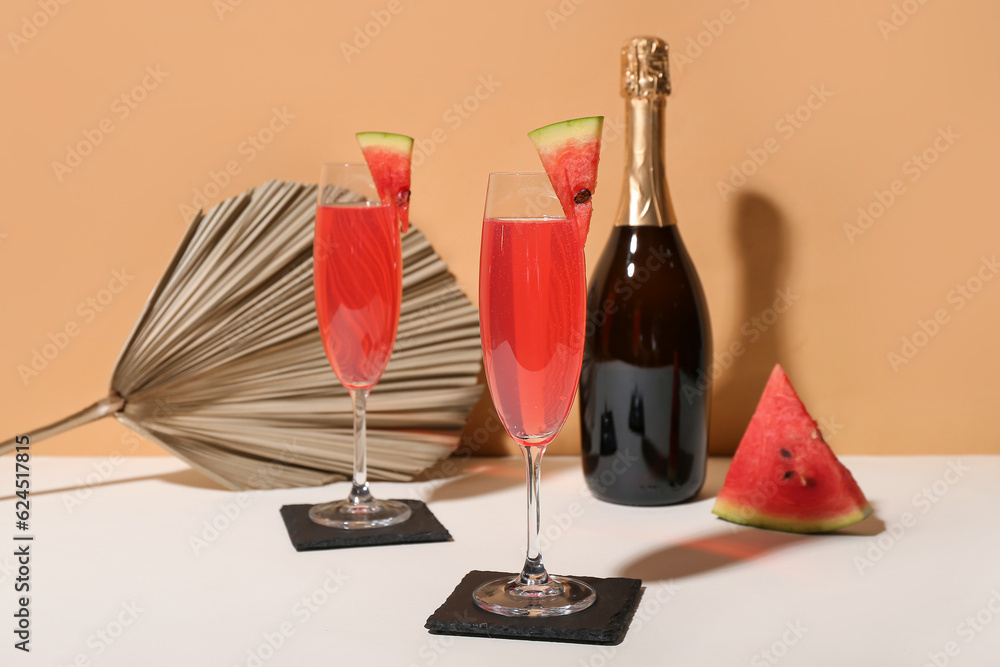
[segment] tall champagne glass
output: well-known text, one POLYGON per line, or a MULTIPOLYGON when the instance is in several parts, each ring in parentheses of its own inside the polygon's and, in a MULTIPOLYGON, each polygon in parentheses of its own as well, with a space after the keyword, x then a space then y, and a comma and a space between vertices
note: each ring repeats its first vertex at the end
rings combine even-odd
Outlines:
POLYGON ((480 263, 481 338, 487 379, 492 398, 506 430, 520 446, 526 465, 528 531, 525 562, 519 575, 487 582, 473 592, 476 604, 489 611, 508 616, 548 616, 569 614, 589 607, 597 598, 592 588, 579 580, 548 575, 539 548, 540 520, 540 465, 545 449, 563 427, 574 399, 581 366, 585 328, 585 260, 573 220, 567 220, 544 172, 490 173, 484 216, 480 263))
POLYGON ((368 489, 366 457, 366 400, 386 368, 395 342, 401 304, 402 270, 400 230, 395 208, 381 203, 366 164, 324 164, 320 181, 313 250, 315 301, 320 333, 327 356, 340 382, 350 392, 354 416, 354 464, 352 490, 345 500, 312 506, 308 516, 316 523, 342 529, 364 529, 397 524, 409 518, 412 510, 402 502, 375 500, 368 489))

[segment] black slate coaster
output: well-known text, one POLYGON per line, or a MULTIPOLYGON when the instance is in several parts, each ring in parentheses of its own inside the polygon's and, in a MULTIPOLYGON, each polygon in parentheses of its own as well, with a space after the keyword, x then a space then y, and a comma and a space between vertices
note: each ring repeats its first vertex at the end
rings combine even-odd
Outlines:
POLYGON ((283 506, 280 511, 293 546, 298 551, 320 550, 394 544, 448 541, 453 538, 424 503, 417 500, 398 500, 411 508, 412 514, 408 520, 388 527, 359 530, 349 530, 327 527, 314 523, 307 514, 313 505, 305 504, 283 506))
POLYGON ((613 578, 573 577, 589 584, 597 592, 597 600, 591 607, 571 615, 536 618, 502 616, 485 611, 476 605, 472 598, 473 591, 481 584, 497 578, 515 576, 514 574, 486 571, 472 571, 465 576, 445 602, 426 621, 425 628, 433 632, 447 634, 598 644, 617 644, 624 636, 640 595, 641 580, 628 578, 613 578))

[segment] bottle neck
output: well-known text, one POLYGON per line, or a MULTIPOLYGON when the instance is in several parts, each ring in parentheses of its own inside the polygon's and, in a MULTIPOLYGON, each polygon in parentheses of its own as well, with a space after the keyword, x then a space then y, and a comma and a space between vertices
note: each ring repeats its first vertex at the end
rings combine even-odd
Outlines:
POLYGON ((677 224, 669 194, 666 178, 664 138, 664 128, 666 105, 666 95, 626 97, 626 167, 622 195, 616 220, 616 226, 657 226, 662 227, 677 224))

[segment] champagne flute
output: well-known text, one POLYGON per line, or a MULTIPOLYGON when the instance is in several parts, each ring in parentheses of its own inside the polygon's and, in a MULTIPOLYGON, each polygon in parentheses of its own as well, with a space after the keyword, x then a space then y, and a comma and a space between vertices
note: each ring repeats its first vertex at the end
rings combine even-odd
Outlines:
POLYGON ((400 229, 395 206, 381 204, 367 164, 324 164, 319 188, 313 253, 315 299, 319 328, 326 354, 341 384, 349 390, 354 412, 354 461, 352 489, 347 499, 313 506, 308 514, 314 522, 331 527, 350 530, 383 527, 403 522, 411 516, 411 509, 403 502, 375 500, 368 489, 366 457, 366 402, 372 387, 378 382, 388 363, 395 341, 401 304, 402 270, 400 229))
POLYGON ((480 264, 481 336, 486 374, 493 402, 507 431, 520 446, 526 465, 528 531, 525 563, 519 576, 486 582, 473 593, 475 603, 485 610, 508 616, 550 616, 570 614, 591 606, 597 595, 584 581, 548 575, 539 548, 540 518, 540 465, 545 449, 563 427, 573 401, 581 367, 585 328, 585 260, 574 220, 567 220, 544 172, 490 173, 484 216, 480 264))

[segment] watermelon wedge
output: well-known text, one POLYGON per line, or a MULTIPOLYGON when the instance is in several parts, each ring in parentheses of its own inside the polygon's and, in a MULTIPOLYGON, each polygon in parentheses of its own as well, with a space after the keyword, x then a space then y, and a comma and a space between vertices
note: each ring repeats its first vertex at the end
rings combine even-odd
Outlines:
POLYGON ((532 140, 555 192, 568 219, 575 219, 581 244, 585 242, 588 235, 593 208, 591 198, 596 188, 597 173, 603 124, 603 115, 565 121, 548 125, 530 132, 528 136, 532 140))
POLYGON ((810 533, 830 531, 857 523, 871 514, 872 509, 850 472, 836 457, 821 435, 816 422, 809 414, 780 365, 775 365, 759 403, 735 454, 722 488, 712 511, 722 518, 736 523, 789 532, 810 533))
POLYGON ((380 132, 361 132, 356 135, 383 205, 391 205, 395 207, 404 234, 408 228, 408 210, 410 195, 411 161, 414 138, 405 135, 380 132))

